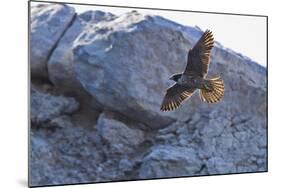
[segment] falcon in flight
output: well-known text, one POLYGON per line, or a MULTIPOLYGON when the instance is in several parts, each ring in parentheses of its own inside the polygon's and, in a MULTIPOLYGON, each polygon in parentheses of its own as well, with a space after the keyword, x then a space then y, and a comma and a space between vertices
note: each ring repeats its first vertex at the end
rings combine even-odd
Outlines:
POLYGON ((184 73, 179 73, 173 74, 169 79, 177 82, 166 90, 166 94, 161 105, 161 111, 167 111, 174 110, 179 107, 184 100, 189 99, 196 89, 200 89, 200 99, 208 103, 213 103, 217 102, 223 98, 224 94, 224 87, 223 80, 218 76, 209 79, 205 78, 207 74, 210 61, 210 56, 211 50, 214 44, 214 39, 211 30, 206 30, 198 41, 193 48, 189 50, 187 63, 184 73))

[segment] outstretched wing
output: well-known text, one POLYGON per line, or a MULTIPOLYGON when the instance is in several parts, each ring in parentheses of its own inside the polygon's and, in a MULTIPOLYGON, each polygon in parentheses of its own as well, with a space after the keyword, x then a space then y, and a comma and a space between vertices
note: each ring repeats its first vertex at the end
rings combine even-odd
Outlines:
POLYGON ((168 88, 165 96, 161 105, 160 111, 167 111, 174 110, 179 107, 179 106, 184 100, 189 98, 193 93, 195 89, 177 84, 174 84, 174 85, 168 88))
POLYGON ((185 70, 184 74, 190 74, 190 73, 203 77, 207 74, 209 65, 210 57, 211 50, 214 44, 214 39, 211 31, 210 30, 206 30, 199 40, 193 48, 189 50, 188 55, 187 65, 185 70))

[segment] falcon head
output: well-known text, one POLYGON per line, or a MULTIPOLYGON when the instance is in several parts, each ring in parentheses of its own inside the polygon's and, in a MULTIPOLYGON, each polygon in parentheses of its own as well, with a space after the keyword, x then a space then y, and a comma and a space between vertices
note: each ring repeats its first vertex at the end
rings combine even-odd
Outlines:
POLYGON ((176 73, 178 74, 173 74, 169 79, 174 81, 177 82, 182 75, 182 73, 176 73))

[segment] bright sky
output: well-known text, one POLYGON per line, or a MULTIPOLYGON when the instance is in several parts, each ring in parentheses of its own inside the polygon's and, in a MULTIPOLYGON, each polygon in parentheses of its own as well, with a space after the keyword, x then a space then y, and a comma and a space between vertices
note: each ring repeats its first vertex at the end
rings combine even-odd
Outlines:
MULTIPOLYGON (((141 13, 148 14, 152 14, 159 15, 183 25, 193 26, 197 25, 203 30, 209 29, 213 32, 215 40, 219 42, 224 46, 244 55, 250 58, 260 64, 266 66, 266 17, 244 16, 230 15, 218 14, 200 13, 190 12, 170 11, 156 10, 138 9, 134 9, 141 13)), ((122 8, 97 6, 83 5, 69 5, 75 8, 78 13, 80 13, 89 10, 99 10, 119 15, 132 10, 131 8, 122 8)))

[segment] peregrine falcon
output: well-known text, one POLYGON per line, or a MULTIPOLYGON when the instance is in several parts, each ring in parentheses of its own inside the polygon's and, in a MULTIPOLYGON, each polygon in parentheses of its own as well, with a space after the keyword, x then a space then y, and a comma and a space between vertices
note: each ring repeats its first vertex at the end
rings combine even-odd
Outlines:
POLYGON ((211 30, 206 30, 198 41, 193 48, 188 51, 188 56, 187 63, 184 73, 178 73, 174 74, 168 79, 175 81, 176 83, 167 89, 166 94, 161 105, 160 111, 167 111, 174 110, 179 107, 184 100, 189 99, 196 89, 200 89, 200 99, 205 102, 209 103, 213 103, 217 102, 223 98, 224 94, 224 84, 222 79, 218 76, 209 79, 205 78, 207 74, 210 61, 210 56, 211 50, 214 44, 214 39, 211 30))

